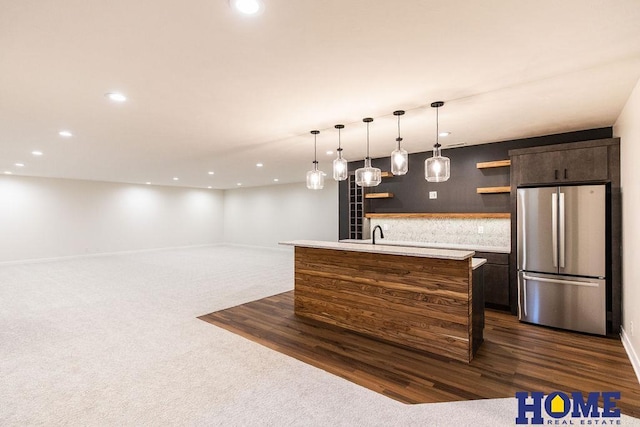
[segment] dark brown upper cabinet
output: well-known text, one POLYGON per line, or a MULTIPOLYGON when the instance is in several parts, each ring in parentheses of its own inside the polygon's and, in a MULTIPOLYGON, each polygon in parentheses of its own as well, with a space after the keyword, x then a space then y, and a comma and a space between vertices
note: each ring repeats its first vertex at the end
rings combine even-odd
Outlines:
POLYGON ((519 155, 518 181, 519 185, 553 184, 557 183, 601 181, 607 180, 609 176, 608 163, 608 150, 607 146, 590 147, 549 151, 542 151, 519 155))

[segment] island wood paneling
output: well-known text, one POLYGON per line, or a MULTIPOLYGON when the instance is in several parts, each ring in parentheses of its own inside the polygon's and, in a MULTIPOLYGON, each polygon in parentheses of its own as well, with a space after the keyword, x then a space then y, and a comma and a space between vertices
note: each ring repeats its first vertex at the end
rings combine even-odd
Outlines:
POLYGON ((296 314, 396 343, 467 362, 473 358, 471 345, 472 325, 471 258, 463 260, 454 260, 311 248, 295 247, 295 310, 296 314))
POLYGON ((408 348, 295 315, 293 291, 283 293, 199 317, 205 321, 374 391, 403 403, 428 403, 493 398, 513 398, 516 391, 540 391, 546 393, 554 391, 621 391, 621 398, 617 405, 624 414, 640 417, 640 386, 620 340, 594 336, 521 323, 509 313, 486 311, 485 340, 471 363, 462 362, 408 348))

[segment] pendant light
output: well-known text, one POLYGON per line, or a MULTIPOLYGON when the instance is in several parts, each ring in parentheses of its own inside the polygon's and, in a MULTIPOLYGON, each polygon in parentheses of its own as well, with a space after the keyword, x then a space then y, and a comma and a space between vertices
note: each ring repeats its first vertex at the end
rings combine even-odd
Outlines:
POLYGON ((323 188, 324 184, 324 173, 318 169, 317 152, 317 135, 321 132, 318 130, 312 130, 311 132, 314 136, 314 154, 313 169, 307 172, 306 179, 307 188, 314 190, 319 190, 323 188))
POLYGON ((341 123, 334 126, 338 131, 339 142, 339 146, 337 150, 338 156, 333 162, 333 176, 334 180, 338 181, 342 181, 346 179, 348 175, 348 164, 347 160, 342 157, 341 138, 341 129, 345 128, 341 123))
POLYGON ((392 113, 398 118, 398 136, 396 139, 397 143, 397 147, 391 154, 391 171, 394 176, 407 174, 408 170, 408 152, 401 148, 401 143, 402 139, 400 135, 400 116, 405 114, 405 111, 401 110, 397 110, 392 113))
POLYGON ((364 118, 362 121, 366 123, 367 129, 367 147, 366 156, 364 160, 364 167, 357 169, 355 173, 356 184, 363 187, 371 187, 379 185, 381 181, 381 170, 378 168, 373 168, 371 165, 371 159, 369 156, 369 123, 373 121, 373 118, 364 118))
POLYGON ((436 108, 436 143, 433 150, 433 157, 429 158, 425 161, 425 179, 429 182, 443 182, 448 180, 450 176, 450 159, 441 155, 441 146, 439 143, 439 122, 438 109, 444 105, 443 101, 432 102, 431 107, 436 108))

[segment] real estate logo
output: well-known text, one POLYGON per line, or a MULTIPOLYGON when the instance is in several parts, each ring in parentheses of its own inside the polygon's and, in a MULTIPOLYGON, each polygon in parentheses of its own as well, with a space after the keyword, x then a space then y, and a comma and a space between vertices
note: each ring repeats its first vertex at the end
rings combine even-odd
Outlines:
POLYGON ((621 425, 620 410, 616 406, 621 394, 619 391, 599 392, 584 393, 575 391, 570 393, 570 397, 566 393, 555 391, 545 396, 543 392, 516 392, 515 396, 518 401, 518 416, 515 420, 516 424, 549 425, 621 425), (601 397, 603 403, 602 408, 598 408, 598 402, 601 397))

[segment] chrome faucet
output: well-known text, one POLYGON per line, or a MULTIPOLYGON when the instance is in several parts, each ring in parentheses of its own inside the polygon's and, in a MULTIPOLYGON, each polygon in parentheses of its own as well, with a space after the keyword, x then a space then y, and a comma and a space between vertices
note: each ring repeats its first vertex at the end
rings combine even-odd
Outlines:
POLYGON ((384 238, 384 234, 381 226, 379 225, 378 225, 374 227, 372 234, 372 242, 375 246, 376 242, 376 230, 379 230, 380 232, 380 238, 382 239, 384 238))

